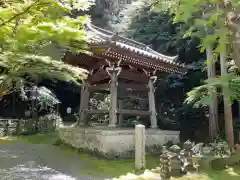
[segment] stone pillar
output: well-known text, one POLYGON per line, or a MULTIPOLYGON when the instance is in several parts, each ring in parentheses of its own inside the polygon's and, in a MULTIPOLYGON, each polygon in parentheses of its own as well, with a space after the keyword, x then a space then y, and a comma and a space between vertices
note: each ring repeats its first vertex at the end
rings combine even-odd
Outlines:
POLYGON ((79 115, 79 123, 77 124, 84 126, 82 125, 87 125, 87 120, 86 111, 88 108, 89 98, 89 94, 88 83, 83 83, 81 90, 80 104, 79 115))
MULTIPOLYGON (((118 116, 119 120, 119 124, 120 126, 123 125, 124 119, 123 114, 119 114, 119 118, 118 116)), ((122 100, 120 100, 118 101, 119 109, 123 109, 124 105, 124 101, 122 100)))
POLYGON ((149 110, 151 113, 150 117, 151 123, 151 128, 158 128, 157 123, 156 110, 155 103, 154 88, 154 84, 157 78, 156 76, 151 76, 149 79, 148 87, 149 89, 148 97, 149 99, 149 110))
POLYGON ((110 76, 111 79, 110 84, 110 103, 109 120, 109 127, 116 127, 117 121, 117 77, 120 73, 121 71, 121 67, 117 67, 112 66, 108 67, 107 66, 106 70, 110 76))
POLYGON ((140 124, 135 126, 135 167, 137 170, 141 170, 145 168, 146 163, 145 156, 145 126, 140 124))

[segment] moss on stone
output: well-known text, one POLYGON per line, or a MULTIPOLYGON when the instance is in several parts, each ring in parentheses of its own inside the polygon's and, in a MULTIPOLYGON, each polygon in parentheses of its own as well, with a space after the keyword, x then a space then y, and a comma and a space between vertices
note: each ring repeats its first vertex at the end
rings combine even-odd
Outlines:
POLYGON ((215 170, 223 170, 228 166, 232 166, 238 164, 240 161, 240 153, 236 154, 233 154, 232 156, 224 158, 220 158, 212 160, 210 163, 210 167, 215 170))
POLYGON ((16 139, 11 137, 0 137, 0 144, 9 144, 17 142, 16 141, 16 139))
MULTIPOLYGON (((100 174, 105 174, 108 176, 117 177, 123 174, 130 172, 138 174, 140 174, 144 171, 136 171, 134 167, 134 162, 135 162, 133 158, 128 158, 124 159, 112 158, 108 153, 108 155, 100 153, 99 151, 95 149, 96 150, 91 151, 81 148, 77 149, 68 144, 64 143, 60 144, 62 145, 55 147, 62 150, 66 152, 67 153, 78 153, 79 156, 81 160, 83 160, 87 161, 87 165, 85 170, 81 169, 81 172, 86 173, 97 174, 102 173, 100 174)), ((159 157, 157 156, 146 156, 146 166, 149 170, 150 169, 157 167, 159 163, 159 157)))

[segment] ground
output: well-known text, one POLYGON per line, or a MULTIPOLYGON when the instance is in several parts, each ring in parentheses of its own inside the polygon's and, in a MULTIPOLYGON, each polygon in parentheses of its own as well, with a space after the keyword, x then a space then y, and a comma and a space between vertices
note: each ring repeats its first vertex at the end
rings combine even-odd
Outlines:
MULTIPOLYGON (((107 160, 94 158, 88 155, 77 152, 70 148, 59 146, 55 146, 51 145, 56 141, 56 134, 46 134, 48 135, 26 136, 21 136, 17 138, 0 138, 0 180, 23 180, 21 179, 35 180, 102 180, 106 178, 115 177, 125 174, 129 172, 134 172, 134 159, 122 160, 107 160)), ((224 171, 214 171, 202 172, 197 176, 185 176, 174 180, 240 180, 240 165, 236 165, 235 167, 231 167, 224 171)), ((147 157, 147 168, 151 169, 158 166, 158 157, 147 157)))
MULTIPOLYGON (((64 147, 59 147, 51 145, 57 140, 55 134, 47 134, 49 135, 25 136, 21 136, 17 138, 5 138, 0 139, 0 180, 23 180, 21 179, 38 180, 72 180, 89 179, 98 180, 118 176, 132 171, 135 162, 131 159, 125 160, 107 160, 94 158, 88 155, 76 152, 72 149, 64 147)), ((157 166, 158 158, 152 157, 147 157, 148 167, 152 168, 157 166)))

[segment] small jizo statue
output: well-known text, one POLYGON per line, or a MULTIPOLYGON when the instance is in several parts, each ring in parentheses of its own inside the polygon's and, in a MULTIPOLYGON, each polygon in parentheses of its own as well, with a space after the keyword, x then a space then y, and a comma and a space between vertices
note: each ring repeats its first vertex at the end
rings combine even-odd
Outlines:
POLYGON ((170 152, 164 151, 162 155, 160 157, 160 176, 162 180, 169 180, 170 176, 169 169, 169 157, 168 153, 170 152))
POLYGON ((185 142, 183 146, 184 150, 183 152, 184 154, 185 161, 183 167, 183 169, 187 172, 192 172, 196 171, 196 167, 195 169, 192 158, 193 153, 192 151, 193 143, 189 140, 185 142))
POLYGON ((180 158, 179 160, 179 155, 181 148, 179 146, 175 145, 174 145, 169 148, 170 152, 169 161, 170 159, 169 163, 169 167, 170 175, 174 177, 177 177, 183 175, 181 174, 182 170, 182 166, 180 158))

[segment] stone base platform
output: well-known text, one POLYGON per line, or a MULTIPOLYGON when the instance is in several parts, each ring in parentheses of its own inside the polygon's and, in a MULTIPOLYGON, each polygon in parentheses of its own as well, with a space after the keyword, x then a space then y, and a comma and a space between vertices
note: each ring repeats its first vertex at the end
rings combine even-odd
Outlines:
MULTIPOLYGON (((61 140, 65 143, 70 145, 76 149, 83 150, 94 153, 94 154, 108 158, 121 158, 134 157, 135 151, 135 129, 131 128, 127 128, 123 129, 123 128, 93 127, 82 128, 70 127, 60 127, 59 130, 59 136, 61 140)), ((179 131, 171 131, 156 129, 146 129, 146 154, 160 154, 162 145, 170 141, 174 143, 179 143, 179 131)))

